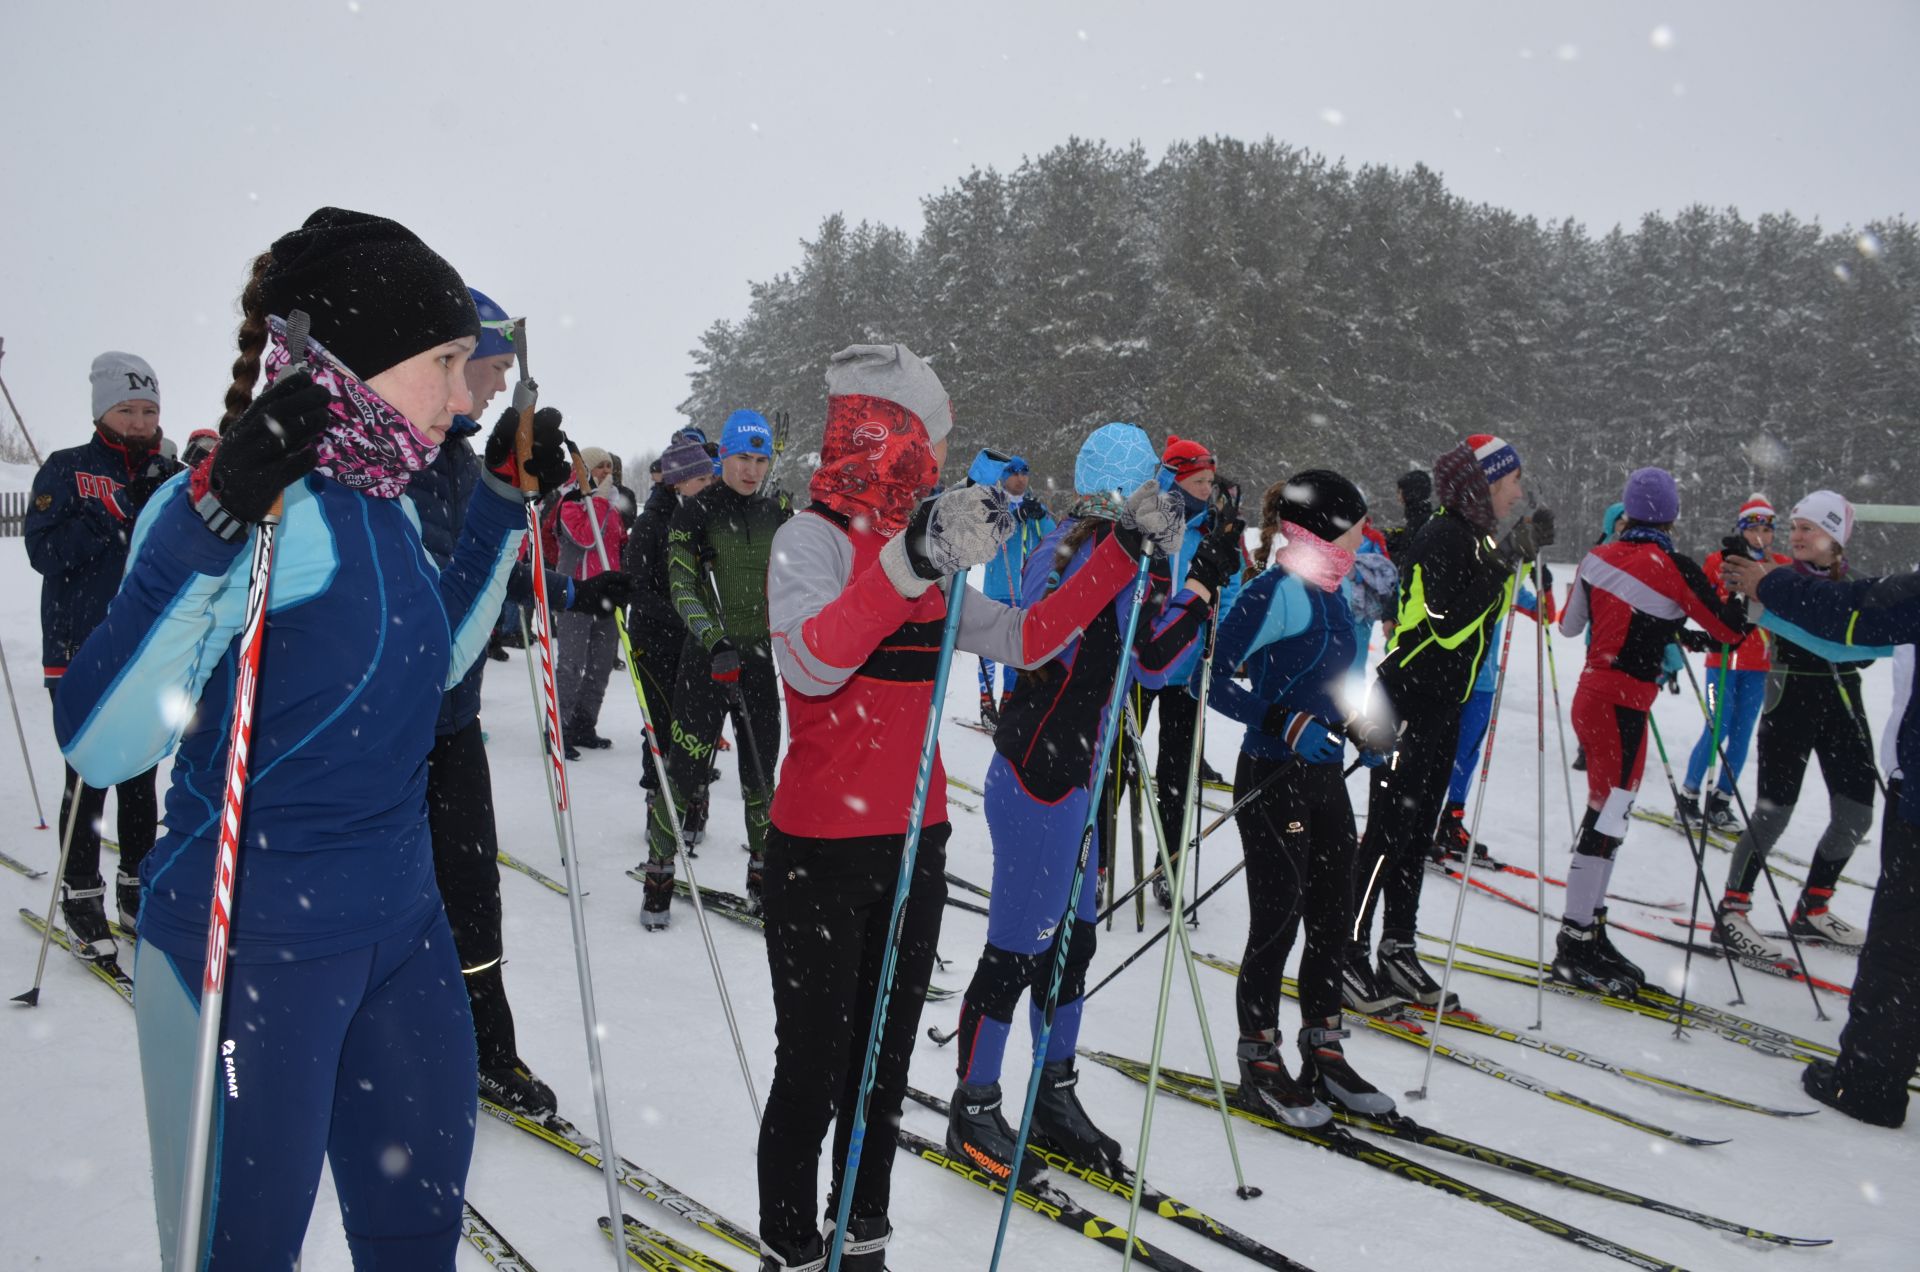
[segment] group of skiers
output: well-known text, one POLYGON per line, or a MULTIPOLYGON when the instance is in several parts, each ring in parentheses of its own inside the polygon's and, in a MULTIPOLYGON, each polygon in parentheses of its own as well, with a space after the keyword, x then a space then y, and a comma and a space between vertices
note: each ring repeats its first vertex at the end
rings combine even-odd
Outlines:
MULTIPOLYGON (((994 871, 985 944, 961 1002, 948 1152, 1002 1181, 1034 1177, 1021 1138, 1117 1176, 1121 1150, 1079 1103, 1074 1058, 1095 944, 1095 883, 1113 848, 1095 828, 1126 725, 1159 700, 1158 811, 1172 860, 1197 838, 1188 773, 1206 776, 1199 694, 1244 728, 1232 779, 1250 906, 1237 1009, 1241 1101, 1299 1127, 1394 1106, 1346 1060, 1341 1011, 1443 1003, 1415 948, 1422 884, 1434 855, 1473 855, 1458 812, 1488 721, 1501 625, 1515 610, 1554 622, 1550 511, 1525 512, 1520 451, 1500 437, 1476 433, 1400 484, 1408 525, 1383 538, 1355 481, 1327 468, 1290 473, 1260 496, 1254 538, 1205 444, 1112 422, 1078 448, 1071 505, 1057 523, 1027 490, 1027 462, 989 449, 943 487, 954 411, 936 371, 903 345, 853 344, 828 360, 825 434, 803 503, 766 489, 785 432, 751 409, 672 439, 643 506, 632 510, 606 451, 574 451, 553 408, 478 422, 516 362, 519 323, 397 222, 325 207, 252 262, 225 418, 179 462, 160 449, 158 379, 140 358, 107 352, 92 367, 94 440, 51 457, 36 480, 26 539, 43 591, 46 672, 68 771, 63 902, 81 952, 116 958, 97 841, 104 790, 119 790, 118 914, 137 933, 136 1010, 163 1263, 172 1264, 223 789, 255 527, 278 519, 232 930, 220 1115, 206 1192, 207 1267, 291 1266, 328 1158, 357 1268, 451 1268, 479 1094, 535 1119, 554 1112, 554 1094, 521 1060, 503 981, 498 849, 478 684, 504 604, 532 604, 537 581, 559 612, 559 712, 569 755, 608 744, 595 729, 608 678, 624 662, 666 759, 648 771, 643 926, 667 926, 678 855, 698 841, 723 717, 732 716, 749 845, 746 893, 764 921, 777 1050, 757 1153, 766 1272, 884 1266, 893 1150, 946 901, 947 781, 938 746, 921 748, 943 657, 975 655, 993 755, 983 793, 994 871), (1002 1109, 1002 1063, 1023 998, 1036 1043, 1030 1126, 1002 1109), (1282 972, 1304 927, 1294 1064, 1280 1035, 1282 972), (821 1232, 818 1163, 829 1124, 836 1127, 826 1215, 849 1189, 846 1230, 821 1232), (1364 838, 1345 781, 1349 743, 1370 777, 1364 838), (556 559, 527 541, 527 500, 549 507, 556 559), (170 754, 173 770, 155 846, 154 767, 170 754), (863 1101, 867 1134, 855 1179, 842 1178, 863 1101), (894 894, 909 838, 918 846, 897 925, 894 894), (1374 686, 1364 676, 1374 624, 1388 634, 1374 686), (868 1084, 867 1026, 885 996, 868 1084)), ((1828 906, 1841 870, 1869 827, 1877 778, 1857 666, 1920 639, 1920 577, 1854 580, 1846 565, 1852 508, 1823 490, 1793 508, 1790 560, 1768 556, 1774 512, 1756 495, 1705 571, 1673 547, 1681 496, 1671 473, 1646 467, 1628 478, 1616 527, 1581 560, 1558 621, 1565 635, 1592 631, 1571 712, 1589 780, 1552 975, 1629 996, 1645 978, 1608 938, 1605 892, 1642 776, 1651 704, 1674 675, 1674 642, 1710 651, 1711 720, 1687 772, 1690 826, 1725 829, 1748 734, 1759 720, 1760 799, 1742 831, 1714 936, 1742 957, 1778 958, 1746 916, 1755 879, 1792 812, 1810 751, 1820 754, 1832 814, 1790 930, 1847 949, 1862 938, 1828 906)), ((1911 927, 1920 906, 1920 796, 1902 796, 1896 771, 1885 824, 1884 868, 1839 1061, 1808 1069, 1807 1090, 1855 1117, 1897 1126, 1920 1041, 1900 1003, 1920 985, 1911 927)), ((1920 737, 1900 706, 1901 766, 1920 737)))

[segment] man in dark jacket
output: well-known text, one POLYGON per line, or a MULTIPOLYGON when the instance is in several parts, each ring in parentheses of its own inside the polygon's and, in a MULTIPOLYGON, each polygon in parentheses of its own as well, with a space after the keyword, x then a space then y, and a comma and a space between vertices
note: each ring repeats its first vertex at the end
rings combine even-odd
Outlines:
POLYGON ((1396 483, 1404 518, 1404 526, 1385 531, 1386 551, 1391 559, 1398 567, 1405 557, 1415 537, 1432 516, 1433 481, 1427 472, 1416 469, 1403 474, 1396 483))
MULTIPOLYGON (((34 478, 24 531, 30 564, 43 576, 41 606, 43 672, 49 692, 54 692, 75 652, 104 617, 124 572, 134 523, 151 494, 182 466, 160 453, 159 392, 152 368, 136 355, 109 351, 94 359, 90 373, 94 435, 86 444, 51 453, 34 478)), ((67 767, 59 826, 75 828, 61 885, 63 911, 82 958, 115 959, 118 950, 105 915, 99 827, 106 791, 81 784, 67 767)), ((155 840, 157 813, 154 770, 149 770, 117 786, 117 827, 122 856, 116 881, 117 906, 123 926, 136 927, 140 899, 139 866, 155 840)))
MULTIPOLYGON (((1920 772, 1920 717, 1910 697, 1898 727, 1897 760, 1882 822, 1881 873, 1836 1060, 1812 1062, 1801 1077, 1809 1096, 1858 1120, 1887 1127, 1901 1127, 1907 1112, 1909 1082, 1920 1056, 1920 906, 1920 777, 1909 787, 1903 774, 1920 772)), ((1729 557, 1723 567, 1727 588, 1756 598, 1773 614, 1818 637, 1855 645, 1920 644, 1920 572, 1880 579, 1828 582, 1774 564, 1729 557)))
POLYGON ((1355 875, 1357 932, 1343 984, 1349 1007, 1372 1012, 1401 998, 1437 1005, 1441 993, 1417 958, 1415 943, 1424 851, 1431 845, 1457 744, 1462 711, 1485 659, 1494 655, 1490 633, 1512 604, 1516 560, 1536 554, 1538 544, 1529 535, 1503 549, 1495 540, 1496 526, 1521 500, 1520 459, 1512 446, 1496 436, 1475 435, 1434 462, 1434 486, 1441 506, 1408 542, 1400 559, 1401 582, 1394 636, 1380 664, 1375 716, 1401 730, 1394 761, 1374 770, 1367 827, 1355 875), (1384 892, 1385 915, 1376 974, 1369 965, 1374 901, 1384 892))
MULTIPOLYGON (((489 767, 480 720, 481 682, 488 660, 482 659, 443 697, 433 750, 429 753, 427 802, 436 878, 460 959, 474 1020, 479 1063, 479 1089, 482 1096, 536 1118, 552 1112, 556 1102, 551 1088, 532 1075, 518 1053, 514 1022, 502 975, 503 947, 497 837, 489 767)), ((469 440, 479 429, 473 418, 457 416, 434 462, 410 481, 407 494, 420 519, 423 544, 443 569, 452 557, 482 465, 469 440)), ((503 388, 514 361, 515 321, 481 292, 472 292, 482 320, 482 336, 465 370, 477 417, 503 388)), ((548 592, 555 607, 601 604, 613 582, 591 591, 549 571, 548 592)), ((523 561, 508 577, 508 602, 530 603, 533 597, 530 567, 523 561)))

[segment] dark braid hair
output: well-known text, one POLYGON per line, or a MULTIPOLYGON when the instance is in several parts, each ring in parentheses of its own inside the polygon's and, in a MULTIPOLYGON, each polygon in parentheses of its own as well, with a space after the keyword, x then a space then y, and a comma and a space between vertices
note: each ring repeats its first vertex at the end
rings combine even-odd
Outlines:
POLYGON ((250 276, 240 298, 242 320, 237 336, 239 355, 232 365, 233 381, 225 396, 225 412, 218 427, 222 433, 247 410, 253 400, 254 386, 258 379, 269 332, 266 313, 260 297, 263 277, 273 260, 272 251, 260 253, 251 263, 250 276))
POLYGON ((1283 479, 1268 487, 1262 498, 1258 548, 1252 560, 1243 573, 1243 583, 1251 581, 1267 567, 1271 560, 1273 541, 1282 519, 1288 480, 1283 479))

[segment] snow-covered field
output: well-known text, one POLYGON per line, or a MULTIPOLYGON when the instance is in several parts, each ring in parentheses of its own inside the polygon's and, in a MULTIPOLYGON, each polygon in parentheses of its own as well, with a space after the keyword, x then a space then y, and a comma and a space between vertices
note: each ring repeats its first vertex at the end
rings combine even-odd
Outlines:
MULTIPOLYGON (((1916 1267, 1909 1226, 1920 1197, 1920 1132, 1874 1130, 1831 1113, 1783 1121, 1675 1097, 1496 1040, 1449 1033, 1448 1040, 1573 1093, 1727 1145, 1687 1149, 1441 1061, 1426 1102, 1402 1107, 1426 1123, 1602 1180, 1778 1233, 1836 1238, 1827 1249, 1779 1250, 1416 1148, 1409 1157, 1688 1269, 1916 1267)), ((616 745, 573 766, 596 987, 619 1151, 748 1228, 756 1226, 755 1128, 690 911, 682 907, 670 932, 644 935, 636 922, 641 889, 623 873, 641 857, 640 732, 638 710, 617 672, 601 727, 616 745)), ((143 1112, 129 1010, 69 957, 54 951, 40 1007, 0 1015, 2 1268, 148 1269, 157 1265, 143 1112)), ((1240 1155, 1262 1198, 1239 1201, 1216 1114, 1167 1100, 1157 1107, 1147 1175, 1164 1189, 1323 1272, 1403 1267, 1425 1271, 1607 1267, 1609 1262, 1456 1198, 1236 1122, 1240 1155)), ((483 1118, 470 1183, 470 1197, 542 1272, 604 1266, 602 1183, 593 1171, 516 1131, 483 1118)), ((565 901, 524 876, 504 871, 508 973, 523 1053, 585 1129, 593 1120, 565 901)), ((1795 1066, 1703 1034, 1677 1042, 1668 1027, 1596 1005, 1548 997, 1544 1036, 1599 1055, 1776 1106, 1808 1109, 1795 1066)), ((998 1199, 905 1158, 895 1165, 893 1267, 907 1271, 987 1265, 998 1199)), ((485 706, 504 846, 560 876, 522 666, 491 668, 485 706)), ((1531 864, 1536 853, 1536 663, 1532 624, 1519 620, 1482 836, 1497 855, 1531 864)), ((0 630, 49 819, 60 779, 45 693, 38 687, 38 582, 17 539, 0 542, 0 630)), ((749 930, 715 918, 714 935, 759 1084, 772 1074, 772 1018, 762 940, 749 930)), ((1158 949, 1090 1002, 1083 1044, 1143 1057, 1151 1046, 1160 963, 1158 949)), ((1614 890, 1655 899, 1687 897, 1692 865, 1679 835, 1641 823, 1623 848, 1614 890)), ((1116 1257, 1074 1233, 1021 1212, 1010 1224, 1008 1268, 1109 1268, 1116 1257)), ((1804 987, 1748 972, 1745 1013, 1807 1037, 1835 1040, 1845 1004, 1827 999, 1831 1022, 1816 1022, 1804 987)), ((712 837, 696 863, 705 882, 737 890, 745 863, 739 790, 730 765, 715 793, 712 837)), ((0 760, 5 852, 50 870, 58 853, 54 831, 38 831, 22 765, 0 760)), ((1110 1071, 1088 1065, 1080 1091, 1093 1116, 1134 1151, 1144 1090, 1110 1071)), ((1398 1041, 1362 1031, 1348 1046, 1357 1068, 1391 1093, 1417 1086, 1424 1054, 1398 1041)), ((1511 951, 1533 951, 1533 918, 1483 895, 1466 899, 1467 939, 1511 951)), ((1238 959, 1245 936, 1245 890, 1232 882, 1205 906, 1194 948, 1238 959)), ((1534 995, 1519 987, 1459 974, 1454 988, 1487 1018, 1523 1029, 1534 1021, 1534 995)), ((963 990, 984 936, 984 918, 948 909, 937 983, 963 990)), ((1546 868, 1563 876, 1570 844, 1554 725, 1546 721, 1546 868)), ((330 1186, 324 1184, 301 1266, 308 1272, 349 1267, 330 1186)), ((1234 1269, 1253 1263, 1149 1216, 1141 1234, 1199 1267, 1234 1269)), ((1176 977, 1166 1048, 1168 1064, 1199 1070, 1205 1061, 1184 977, 1176 977)), ((955 808, 950 869, 985 883, 991 851, 983 818, 955 808)), ((632 1194, 629 1211, 741 1270, 752 1260, 632 1194)), ((979 785, 990 757, 987 738, 949 724, 942 735, 950 771, 979 785)), ((1662 696, 1656 715, 1677 764, 1698 734, 1699 714, 1690 698, 1662 696)), ((13 917, 0 947, 8 995, 30 984, 37 939, 13 917)), ((1200 970, 1217 1047, 1230 1059, 1234 1034, 1232 980, 1200 970)), ((1823 788, 1813 780, 1782 847, 1805 857, 1824 823, 1823 788)), ((1683 952, 1621 935, 1622 950, 1676 989, 1683 952)), ((944 1095, 953 1085, 953 1054, 921 1042, 915 1083, 944 1095)), ((1140 943, 1129 911, 1101 936, 1095 980, 1140 943)), ((0 901, 44 910, 49 884, 0 869, 0 901)), ((1218 878, 1240 855, 1231 826, 1205 844, 1200 883, 1218 878)), ((1423 927, 1443 931, 1453 915, 1455 887, 1429 881, 1423 927)), ((1725 967, 1697 959, 1693 989, 1713 1004, 1730 999, 1725 967)), ((1217 716, 1210 722, 1212 763, 1231 772, 1238 729, 1217 716)), ((953 679, 949 714, 971 712, 977 690, 970 658, 953 679)), ((1066 1180, 1081 1204, 1122 1223, 1124 1204, 1066 1180)), ((1864 924, 1869 893, 1843 885, 1836 906, 1864 924)), ((1817 950, 1814 972, 1847 981, 1852 961, 1817 950)), ((1867 676, 1876 725, 1888 699, 1888 675, 1879 667, 1867 676)), ((1561 699, 1571 697, 1579 646, 1560 649, 1561 699)), ((1642 803, 1663 810, 1671 801, 1651 765, 1642 803)), ((910 1105, 906 1125, 937 1140, 940 1120, 910 1105)), ((1667 928, 1666 916, 1616 905, 1616 919, 1667 928)), ((1877 844, 1866 846, 1848 873, 1876 877, 1877 844)), ((1009 1106, 1017 1106, 1024 1065, 1010 1056, 1009 1106)), ((958 1005, 929 1009, 925 1022, 950 1027, 958 1005)), ((1707 868, 1717 890, 1729 859, 1714 851, 1707 868)), ((463 1245, 460 1267, 485 1266, 463 1245)))

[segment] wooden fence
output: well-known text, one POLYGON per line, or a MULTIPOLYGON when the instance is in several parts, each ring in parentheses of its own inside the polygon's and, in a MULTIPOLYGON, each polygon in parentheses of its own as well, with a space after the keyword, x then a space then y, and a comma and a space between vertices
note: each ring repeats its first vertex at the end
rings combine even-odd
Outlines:
POLYGON ((24 534, 24 520, 31 494, 27 492, 0 492, 0 537, 18 537, 24 534))

